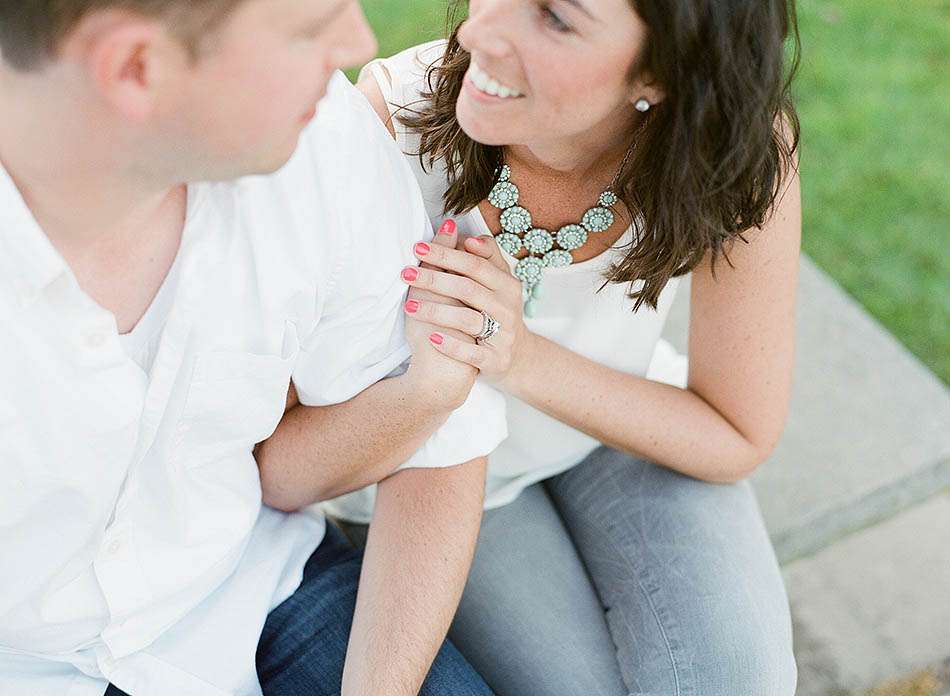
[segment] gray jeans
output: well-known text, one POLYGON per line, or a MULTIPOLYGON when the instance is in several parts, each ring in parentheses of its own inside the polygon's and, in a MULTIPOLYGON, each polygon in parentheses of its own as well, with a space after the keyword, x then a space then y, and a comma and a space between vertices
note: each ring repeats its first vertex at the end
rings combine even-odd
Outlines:
MULTIPOLYGON (((499 696, 793 696, 796 683, 788 603, 779 569, 749 482, 727 485, 705 483, 602 447, 569 471, 526 489, 514 503, 485 513, 472 571, 449 636, 499 696)), ((365 537, 365 526, 347 528, 358 543, 365 537)))

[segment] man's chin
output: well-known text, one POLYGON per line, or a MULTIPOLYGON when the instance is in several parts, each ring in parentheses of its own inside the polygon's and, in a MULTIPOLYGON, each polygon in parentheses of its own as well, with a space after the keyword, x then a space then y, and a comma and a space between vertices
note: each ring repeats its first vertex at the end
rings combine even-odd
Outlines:
POLYGON ((263 163, 259 169, 254 173, 258 175, 267 175, 275 173, 284 167, 290 159, 293 153, 279 160, 275 160, 268 163, 263 163))
POLYGON ((292 143, 286 144, 281 148, 268 153, 257 161, 256 165, 252 174, 264 175, 271 174, 279 170, 285 166, 293 156, 299 145, 301 132, 298 132, 292 143))
MULTIPOLYGON (((285 166, 293 156, 299 146, 305 124, 300 124, 280 142, 268 141, 269 147, 251 150, 246 149, 234 151, 230 154, 220 150, 211 158, 205 159, 206 164, 211 160, 215 166, 205 167, 203 172, 192 172, 195 180, 214 181, 228 181, 248 176, 272 174, 285 166)), ((251 137, 248 142, 254 142, 251 137)))
POLYGON ((301 118, 301 122, 305 125, 309 124, 315 117, 317 113, 317 105, 315 104, 312 108, 305 113, 301 118))

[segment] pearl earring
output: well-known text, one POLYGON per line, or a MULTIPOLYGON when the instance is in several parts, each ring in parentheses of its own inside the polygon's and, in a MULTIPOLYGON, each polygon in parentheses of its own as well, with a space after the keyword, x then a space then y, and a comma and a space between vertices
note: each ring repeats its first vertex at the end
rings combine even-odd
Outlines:
POLYGON ((651 104, 645 98, 641 98, 635 103, 635 107, 639 112, 643 113, 647 112, 651 108, 651 104))

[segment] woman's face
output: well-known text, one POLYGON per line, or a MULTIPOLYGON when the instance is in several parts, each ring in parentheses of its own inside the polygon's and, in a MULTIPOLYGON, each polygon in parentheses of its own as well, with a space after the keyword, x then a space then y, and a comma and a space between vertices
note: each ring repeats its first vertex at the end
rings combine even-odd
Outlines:
POLYGON ((586 138, 599 129, 632 123, 634 101, 645 96, 652 104, 662 96, 654 87, 629 80, 631 67, 636 63, 646 39, 646 26, 635 13, 629 0, 471 0, 469 17, 459 31, 459 41, 473 58, 457 103, 457 119, 464 132, 475 141, 489 145, 527 144, 586 138))

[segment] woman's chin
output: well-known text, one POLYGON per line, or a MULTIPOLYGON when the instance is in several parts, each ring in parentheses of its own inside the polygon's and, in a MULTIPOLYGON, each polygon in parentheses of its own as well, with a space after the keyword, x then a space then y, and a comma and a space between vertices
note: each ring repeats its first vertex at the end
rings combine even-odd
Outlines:
POLYGON ((479 112, 478 108, 471 109, 460 98, 456 110, 456 118, 460 128, 469 138, 478 143, 489 146, 502 146, 512 142, 509 138, 510 128, 506 128, 501 124, 496 124, 493 119, 479 112))

